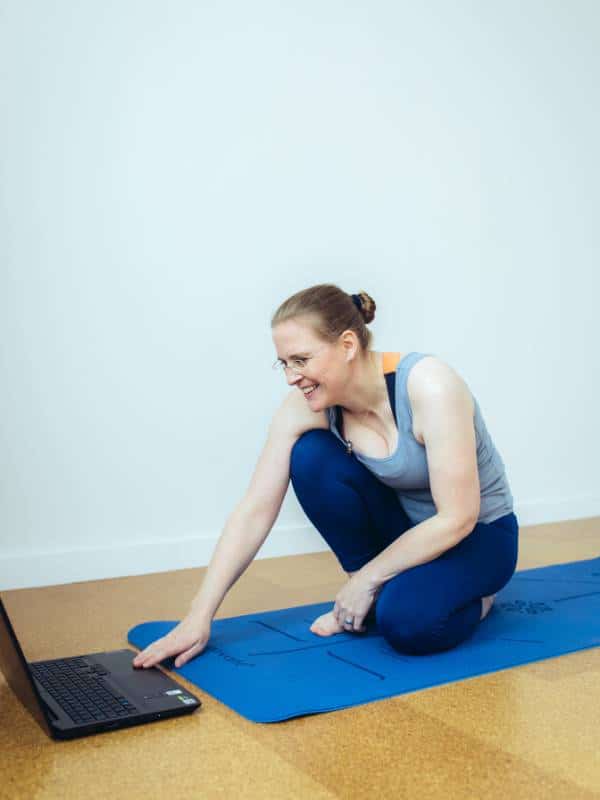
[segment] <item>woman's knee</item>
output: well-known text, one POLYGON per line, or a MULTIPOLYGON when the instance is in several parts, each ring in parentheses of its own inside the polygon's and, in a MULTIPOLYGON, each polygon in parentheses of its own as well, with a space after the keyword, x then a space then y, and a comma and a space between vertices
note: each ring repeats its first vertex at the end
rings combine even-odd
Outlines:
POLYGON ((398 576, 386 585, 396 582, 391 591, 385 593, 385 585, 379 597, 376 608, 377 629, 387 642, 398 652, 411 655, 422 655, 431 654, 449 649, 470 636, 473 631, 473 621, 469 612, 469 619, 453 619, 449 609, 442 605, 429 605, 423 601, 424 593, 414 591, 414 586, 409 586, 410 580, 405 583, 406 592, 402 592, 402 577, 398 576))
MULTIPOLYGON (((417 630, 409 631, 401 627, 395 626, 385 631, 381 632, 384 638, 398 653, 409 655, 423 655, 432 654, 443 650, 450 649, 448 645, 440 642, 439 633, 436 629, 430 629, 428 630, 421 628, 417 630)), ((378 621, 378 629, 381 631, 380 623, 378 621)))
POLYGON ((335 443, 333 434, 328 430, 318 428, 305 431, 293 445, 290 458, 290 473, 292 477, 313 476, 321 470, 325 459, 329 459, 333 451, 332 447, 335 443))
POLYGON ((412 655, 432 653, 438 649, 439 639, 439 633, 445 621, 440 619, 434 621, 422 619, 415 615, 401 614, 397 608, 392 608, 378 603, 376 609, 377 629, 387 642, 398 652, 412 655))

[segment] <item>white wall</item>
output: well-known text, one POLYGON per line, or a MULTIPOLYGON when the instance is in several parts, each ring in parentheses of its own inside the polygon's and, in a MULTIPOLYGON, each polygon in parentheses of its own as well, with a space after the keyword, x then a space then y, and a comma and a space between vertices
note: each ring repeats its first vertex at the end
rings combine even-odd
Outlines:
MULTIPOLYGON (((0 16, 1 129, 0 283, 1 589, 205 565, 228 515, 247 487, 273 412, 288 389, 270 368, 275 356, 268 320, 288 295, 315 283, 333 282, 350 292, 364 288, 376 299, 375 350, 432 351, 452 365, 471 386, 506 466, 521 524, 599 515, 598 467, 598 232, 600 111, 598 103, 600 8, 596 2, 358 2, 195 2, 191 0, 102 2, 3 0, 0 16)), ((289 489, 282 512, 259 557, 327 549, 289 489)))

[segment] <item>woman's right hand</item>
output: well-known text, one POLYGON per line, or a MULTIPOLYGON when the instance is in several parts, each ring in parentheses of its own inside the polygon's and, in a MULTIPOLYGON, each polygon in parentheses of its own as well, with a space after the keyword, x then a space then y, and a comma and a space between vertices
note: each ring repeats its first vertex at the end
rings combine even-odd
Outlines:
POLYGON ((210 636, 211 620, 190 612, 183 620, 166 635, 153 642, 135 656, 132 662, 133 667, 149 668, 171 656, 177 656, 174 664, 176 668, 181 667, 192 658, 200 654, 205 648, 210 636))

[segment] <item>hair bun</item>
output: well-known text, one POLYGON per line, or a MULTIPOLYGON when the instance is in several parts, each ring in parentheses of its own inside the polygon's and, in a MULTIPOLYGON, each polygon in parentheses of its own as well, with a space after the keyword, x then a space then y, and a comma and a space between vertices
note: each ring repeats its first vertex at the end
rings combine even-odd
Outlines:
POLYGON ((375 302, 368 293, 362 290, 357 293, 351 295, 352 300, 364 319, 365 324, 371 323, 375 315, 376 306, 375 302))

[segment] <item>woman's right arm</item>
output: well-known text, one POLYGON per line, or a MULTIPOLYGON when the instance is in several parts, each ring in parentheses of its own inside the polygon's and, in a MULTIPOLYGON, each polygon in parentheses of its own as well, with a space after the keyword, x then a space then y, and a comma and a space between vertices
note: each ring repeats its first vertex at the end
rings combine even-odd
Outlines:
POLYGON ((304 406, 300 405, 296 396, 290 393, 275 414, 271 423, 266 443, 258 461, 246 494, 228 518, 209 563, 201 588, 193 600, 187 616, 168 634, 152 643, 137 655, 132 662, 134 667, 151 667, 170 656, 177 655, 174 666, 179 667, 203 651, 209 639, 211 622, 227 592, 247 568, 266 539, 278 515, 289 484, 289 468, 291 451, 300 434, 310 426, 311 418, 307 417, 304 398, 300 398, 304 406))
POLYGON ((242 502, 230 515, 216 546, 209 564, 200 590, 194 599, 186 616, 165 636, 151 643, 133 659, 133 666, 148 668, 171 656, 177 656, 174 667, 179 668, 204 650, 209 640, 212 620, 227 592, 249 565, 269 533, 270 527, 264 514, 258 513, 242 502))

